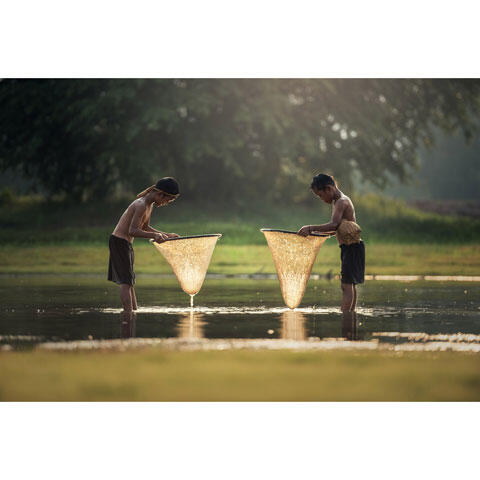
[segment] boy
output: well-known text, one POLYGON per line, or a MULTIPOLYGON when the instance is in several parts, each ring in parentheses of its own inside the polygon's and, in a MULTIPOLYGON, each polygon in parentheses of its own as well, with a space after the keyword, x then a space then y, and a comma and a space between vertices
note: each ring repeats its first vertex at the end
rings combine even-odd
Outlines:
POLYGON ((334 178, 325 174, 319 174, 313 178, 311 185, 314 194, 320 197, 326 203, 333 204, 332 217, 330 222, 322 225, 311 225, 303 226, 297 233, 303 236, 308 236, 311 232, 335 233, 341 250, 341 285, 343 296, 341 308, 343 312, 354 312, 356 305, 357 297, 356 284, 364 283, 365 257, 365 248, 360 236, 361 229, 356 223, 355 210, 351 200, 339 190, 334 178))
POLYGON ((120 285, 120 296, 125 313, 132 313, 132 310, 137 310, 137 305, 134 287, 135 282, 133 240, 136 237, 152 239, 160 244, 169 238, 178 237, 178 234, 161 232, 151 227, 149 223, 154 203, 158 207, 167 205, 179 196, 179 189, 177 181, 170 177, 159 179, 158 182, 137 195, 137 199, 132 202, 122 215, 109 239, 110 258, 109 260, 108 279, 120 285))

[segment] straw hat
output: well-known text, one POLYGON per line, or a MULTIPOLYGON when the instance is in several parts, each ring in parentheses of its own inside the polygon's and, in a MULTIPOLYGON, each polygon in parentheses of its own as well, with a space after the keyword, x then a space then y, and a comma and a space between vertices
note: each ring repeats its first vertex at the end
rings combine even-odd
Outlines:
POLYGON ((355 222, 346 220, 342 220, 336 231, 337 237, 341 243, 348 245, 360 242, 361 236, 361 229, 359 225, 355 222))

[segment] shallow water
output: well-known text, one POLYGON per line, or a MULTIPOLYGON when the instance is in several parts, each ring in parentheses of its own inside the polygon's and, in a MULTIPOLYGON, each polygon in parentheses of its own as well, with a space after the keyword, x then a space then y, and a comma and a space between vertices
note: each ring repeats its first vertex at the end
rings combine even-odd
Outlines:
POLYGON ((67 348, 66 341, 80 348, 96 346, 104 348, 110 339, 152 339, 171 346, 177 338, 181 345, 199 345, 203 348, 247 348, 250 344, 257 348, 355 348, 367 345, 409 350, 450 349, 480 352, 480 282, 430 282, 426 281, 396 282, 371 281, 359 287, 359 299, 356 317, 342 315, 338 308, 341 292, 337 281, 310 280, 301 305, 293 311, 285 307, 280 292, 278 281, 267 279, 206 279, 203 288, 195 298, 195 308, 190 309, 190 297, 182 292, 175 278, 157 278, 138 275, 136 291, 140 308, 133 319, 125 319, 119 307, 118 287, 98 277, 80 276, 7 276, 0 278, 0 348, 30 348, 38 344, 67 348))

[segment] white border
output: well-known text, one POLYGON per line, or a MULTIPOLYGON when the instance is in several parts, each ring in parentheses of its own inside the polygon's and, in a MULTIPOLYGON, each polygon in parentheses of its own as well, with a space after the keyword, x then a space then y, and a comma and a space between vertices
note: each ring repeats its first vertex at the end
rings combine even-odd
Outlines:
POLYGON ((95 0, 74 1, 46 0, 42 2, 31 0, 17 0, 3 4, 0 13, 0 75, 10 77, 298 77, 478 77, 480 73, 478 58, 478 2, 464 0, 431 2, 387 0, 344 0, 336 2, 298 0, 294 2, 257 0, 228 1, 212 0, 178 0, 174 2, 139 0, 135 2, 95 0))
POLYGON ((30 478, 69 479, 102 478, 128 479, 167 478, 226 479, 267 478, 284 479, 335 478, 376 479, 433 478, 438 479, 471 478, 477 469, 477 433, 480 426, 480 405, 476 403, 139 403, 29 403, 0 404, 2 468, 4 478, 30 478))

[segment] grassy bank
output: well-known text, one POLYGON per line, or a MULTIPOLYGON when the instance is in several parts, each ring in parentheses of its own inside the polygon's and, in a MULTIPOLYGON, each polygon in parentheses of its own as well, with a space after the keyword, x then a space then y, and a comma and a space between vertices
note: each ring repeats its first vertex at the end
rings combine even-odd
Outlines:
MULTIPOLYGON (((105 273, 108 259, 107 241, 112 229, 130 199, 114 202, 78 204, 47 202, 42 198, 22 197, 0 207, 0 273, 105 273)), ((403 202, 378 196, 368 195, 355 199, 358 219, 363 229, 362 235, 367 245, 367 274, 413 274, 480 275, 480 219, 449 216, 423 212, 407 205, 403 202)), ((274 273, 274 266, 263 235, 259 230, 262 226, 294 230, 305 224, 326 222, 330 216, 330 207, 312 196, 312 201, 305 205, 274 205, 252 204, 243 208, 223 204, 209 205, 192 205, 180 200, 170 207, 155 210, 151 224, 161 230, 175 232, 181 235, 216 233, 223 233, 214 253, 209 271, 213 273, 274 273)), ((161 256, 145 240, 135 240, 137 273, 170 273, 170 269, 161 256)), ((334 239, 329 239, 322 248, 313 271, 317 273, 339 273, 339 250, 334 239)))
POLYGON ((213 352, 168 352, 152 349, 140 351, 119 353, 90 352, 86 353, 24 352, 0 352, 0 401, 480 401, 479 355, 444 353, 427 353, 398 356, 390 353, 306 352, 302 353, 282 351, 257 352, 237 351, 213 352))
MULTIPOLYGON (((366 274, 377 274, 480 275, 480 245, 444 244, 437 245, 379 244, 367 244, 366 274)), ((106 274, 108 262, 108 244, 98 244, 18 246, 6 245, 0 247, 0 273, 89 273, 106 274)), ((209 269, 210 273, 238 274, 243 273, 275 273, 272 257, 266 245, 224 245, 221 238, 214 252, 209 269)), ((146 241, 136 240, 135 245, 136 273, 171 273, 171 268, 153 246, 146 241)), ((338 273, 340 266, 339 249, 334 238, 328 240, 320 251, 313 269, 314 274, 338 273)))
MULTIPOLYGON (((331 207, 312 197, 308 204, 294 205, 278 205, 250 204, 242 208, 224 203, 196 205, 189 204, 181 199, 167 208, 155 209, 151 224, 159 229, 185 235, 212 233, 223 233, 222 245, 264 245, 265 239, 258 229, 265 227, 295 230, 306 224, 316 224, 328 221, 331 214, 331 207)), ((78 204, 66 204, 59 202, 47 202, 41 198, 23 197, 0 207, 0 245, 33 245, 76 243, 104 243, 131 199, 113 202, 78 204)), ((410 206, 404 202, 379 196, 367 195, 355 199, 358 221, 363 229, 362 237, 370 243, 472 244, 480 243, 480 219, 450 216, 424 212, 410 206)))

